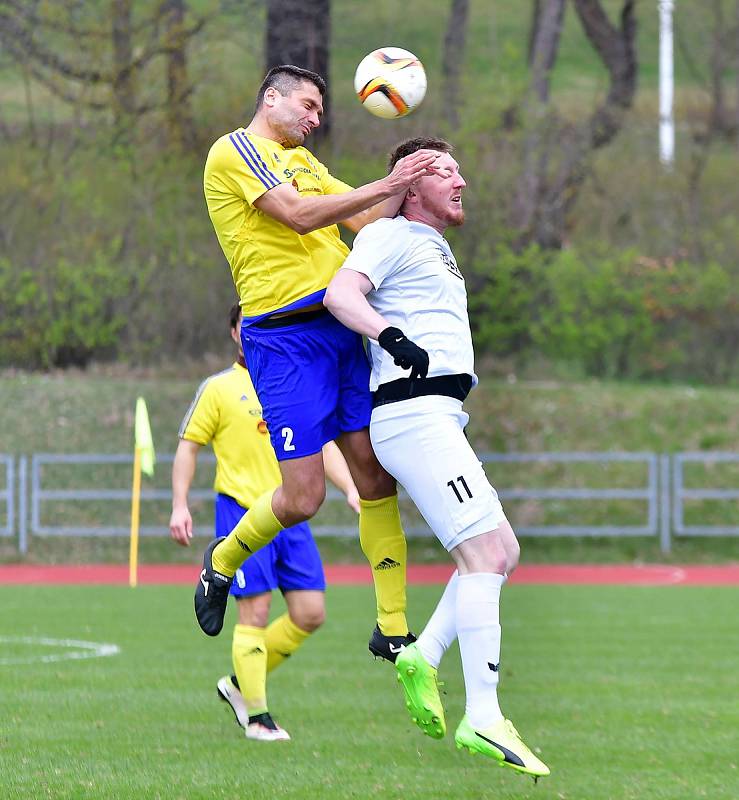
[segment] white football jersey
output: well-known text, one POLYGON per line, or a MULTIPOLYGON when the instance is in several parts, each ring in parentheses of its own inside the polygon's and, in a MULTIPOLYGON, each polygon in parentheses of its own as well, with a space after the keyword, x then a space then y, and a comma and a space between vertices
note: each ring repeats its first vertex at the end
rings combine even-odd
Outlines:
MULTIPOLYGON (((341 268, 365 274, 374 287, 367 296, 370 305, 393 326, 400 328, 408 338, 427 351, 430 359, 428 376, 464 373, 472 375, 474 385, 478 382, 474 372, 474 354, 467 310, 467 298, 465 282, 446 240, 433 227, 398 216, 394 218, 383 218, 362 228, 355 239, 352 250, 341 268)), ((409 375, 409 371, 396 366, 391 355, 381 348, 375 340, 370 340, 370 357, 372 369, 369 388, 373 391, 380 385, 409 375)))

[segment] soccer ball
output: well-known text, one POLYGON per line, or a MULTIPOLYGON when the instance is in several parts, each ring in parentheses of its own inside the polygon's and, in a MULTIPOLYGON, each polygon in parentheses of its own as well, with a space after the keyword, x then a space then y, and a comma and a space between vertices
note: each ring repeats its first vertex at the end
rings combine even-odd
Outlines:
POLYGON ((355 90, 363 106, 371 113, 376 116, 389 119, 405 116, 417 107, 424 98, 427 85, 425 70, 422 64, 415 55, 408 51, 397 47, 383 47, 368 54, 358 65, 354 79, 355 90))

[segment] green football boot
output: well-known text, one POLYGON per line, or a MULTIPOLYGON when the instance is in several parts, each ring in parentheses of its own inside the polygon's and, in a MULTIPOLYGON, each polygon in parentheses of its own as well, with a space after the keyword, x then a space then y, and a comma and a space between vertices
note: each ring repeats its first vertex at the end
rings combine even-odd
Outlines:
POLYGON ((549 768, 529 750, 512 724, 508 719, 503 719, 486 729, 477 730, 472 727, 465 715, 458 727, 455 736, 455 741, 458 749, 466 748, 470 753, 481 753, 492 758, 501 766, 507 766, 519 772, 532 776, 536 779, 550 774, 549 768))
POLYGON ((445 716, 438 690, 437 677, 437 670, 426 661, 415 643, 406 645, 397 656, 395 664, 398 680, 404 689, 407 707, 415 724, 426 734, 436 740, 444 737, 446 730, 445 716))

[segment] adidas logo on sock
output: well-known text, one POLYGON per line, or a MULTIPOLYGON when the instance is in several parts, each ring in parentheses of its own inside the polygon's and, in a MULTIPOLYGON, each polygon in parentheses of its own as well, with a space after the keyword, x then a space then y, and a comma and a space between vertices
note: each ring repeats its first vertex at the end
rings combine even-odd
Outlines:
POLYGON ((499 664, 495 664, 487 661, 489 669, 494 672, 498 672, 499 668, 499 664))
POLYGON ((400 563, 396 561, 389 557, 386 557, 374 567, 374 571, 381 570, 386 570, 395 568, 400 566, 400 563))
POLYGON ((265 652, 261 647, 257 646, 256 645, 247 655, 263 654, 265 652))
POLYGON ((239 546, 245 551, 251 554, 253 552, 252 551, 248 545, 240 539, 239 539, 237 535, 236 540, 239 546))

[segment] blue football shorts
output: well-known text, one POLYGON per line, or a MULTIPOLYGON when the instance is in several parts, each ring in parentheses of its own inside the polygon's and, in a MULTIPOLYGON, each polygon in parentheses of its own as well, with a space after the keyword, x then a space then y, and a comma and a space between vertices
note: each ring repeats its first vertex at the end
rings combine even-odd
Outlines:
POLYGON ((242 325, 241 336, 245 359, 262 407, 263 415, 268 427, 272 445, 278 460, 297 458, 319 453, 324 444, 337 438, 341 433, 356 431, 368 427, 372 409, 369 388, 369 364, 361 336, 345 327, 328 312, 315 319, 278 328, 264 329, 251 325, 242 325))
MULTIPOLYGON (((283 592, 298 590, 325 590, 325 578, 320 554, 307 521, 281 530, 272 541, 248 558, 236 572, 230 592, 235 597, 248 597, 279 589, 283 592)), ((216 497, 215 510, 215 531, 217 537, 228 535, 246 511, 236 500, 227 495, 218 493, 216 497)))

